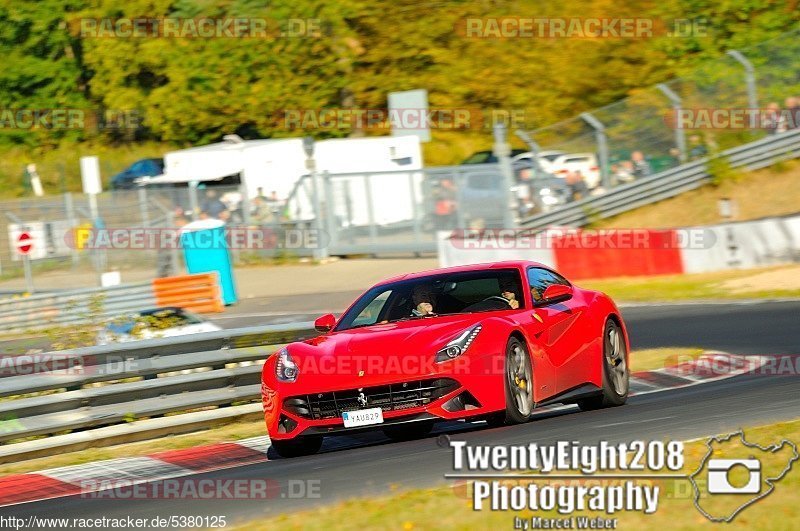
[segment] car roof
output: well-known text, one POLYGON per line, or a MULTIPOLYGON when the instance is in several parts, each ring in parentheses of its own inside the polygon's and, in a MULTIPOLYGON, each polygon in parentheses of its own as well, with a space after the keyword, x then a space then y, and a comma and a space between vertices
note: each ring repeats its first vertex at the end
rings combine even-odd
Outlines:
POLYGON ((521 269, 530 266, 544 267, 550 269, 547 265, 533 261, 521 260, 504 261, 454 266, 442 268, 438 268, 399 275, 378 282, 376 286, 383 285, 403 280, 411 280, 440 274, 487 270, 495 269, 512 268, 521 269))
POLYGON ((570 153, 564 154, 559 157, 559 161, 561 159, 576 158, 584 158, 595 157, 594 153, 586 152, 588 153, 570 153))

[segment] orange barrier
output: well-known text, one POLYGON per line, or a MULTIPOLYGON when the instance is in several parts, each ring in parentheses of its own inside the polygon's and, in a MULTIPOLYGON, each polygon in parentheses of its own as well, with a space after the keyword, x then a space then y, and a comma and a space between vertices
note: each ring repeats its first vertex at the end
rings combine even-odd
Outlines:
POLYGON ((159 278, 152 281, 153 292, 155 297, 157 306, 162 307, 171 306, 178 307, 198 313, 213 313, 225 311, 217 273, 206 273, 159 278))

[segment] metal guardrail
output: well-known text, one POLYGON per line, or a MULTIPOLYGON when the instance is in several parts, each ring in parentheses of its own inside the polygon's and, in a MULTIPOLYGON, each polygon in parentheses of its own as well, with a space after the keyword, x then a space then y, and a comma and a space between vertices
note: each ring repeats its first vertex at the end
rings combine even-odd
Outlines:
POLYGON ((111 287, 62 291, 0 299, 0 332, 27 332, 57 326, 90 322, 96 323, 111 317, 117 317, 150 308, 176 306, 200 313, 218 312, 224 309, 216 273, 208 273, 158 278, 151 282, 115 286, 111 287))
POLYGON ((287 325, 270 325, 204 333, 190 336, 144 340, 136 342, 47 353, 34 356, 7 356, 0 359, 0 442, 73 430, 83 430, 127 422, 134 419, 148 418, 212 407, 222 407, 260 399, 260 374, 263 363, 270 353, 283 344, 316 336, 312 323, 295 323, 287 325))
MULTIPOLYGON (((710 159, 706 158, 665 171, 610 190, 601 195, 587 197, 551 212, 530 217, 521 221, 520 225, 525 228, 539 229, 551 226, 585 226, 594 219, 609 217, 643 206, 672 197, 701 186, 712 179, 706 167, 710 159)), ((723 151, 719 156, 727 159, 732 167, 753 170, 763 168, 781 161, 800 157, 800 130, 794 130, 723 151)))
POLYGON ((111 317, 155 306, 156 302, 151 282, 103 288, 96 288, 53 292, 13 298, 0 299, 0 332, 21 332, 49 327, 55 325, 77 323, 86 321, 89 314, 97 318, 111 317), (94 298, 102 298, 102 308, 98 311, 91 309, 94 298))

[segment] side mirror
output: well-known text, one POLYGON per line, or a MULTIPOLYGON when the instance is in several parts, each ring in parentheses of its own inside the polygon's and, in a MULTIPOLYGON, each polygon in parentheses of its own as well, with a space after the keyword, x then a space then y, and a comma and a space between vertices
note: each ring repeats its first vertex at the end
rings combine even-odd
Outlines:
POLYGON ((320 332, 328 332, 334 327, 336 323, 336 317, 332 314, 327 314, 320 317, 315 320, 314 325, 315 329, 320 332))
POLYGON ((553 284, 546 288, 538 305, 550 304, 567 300, 573 297, 573 290, 572 286, 560 284, 553 284))

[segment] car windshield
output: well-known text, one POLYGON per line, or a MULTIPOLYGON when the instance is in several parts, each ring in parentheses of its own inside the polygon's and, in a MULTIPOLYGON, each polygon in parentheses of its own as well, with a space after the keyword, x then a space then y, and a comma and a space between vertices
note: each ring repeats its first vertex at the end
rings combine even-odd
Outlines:
POLYGON ((415 319, 433 318, 446 315, 517 309, 524 307, 519 271, 515 269, 493 269, 487 270, 440 274, 395 282, 374 287, 368 291, 344 314, 335 328, 336 331, 379 324, 415 319))

